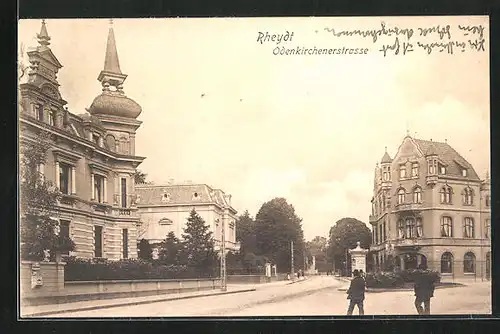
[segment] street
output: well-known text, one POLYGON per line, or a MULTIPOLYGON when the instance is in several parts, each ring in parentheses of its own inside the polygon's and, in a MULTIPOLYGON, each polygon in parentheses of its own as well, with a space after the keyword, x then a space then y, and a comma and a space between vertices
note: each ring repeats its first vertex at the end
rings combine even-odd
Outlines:
MULTIPOLYGON (((238 294, 196 298, 147 304, 52 315, 51 317, 162 317, 207 316, 223 317, 228 316, 285 316, 344 315, 348 304, 345 292, 337 290, 341 287, 345 287, 346 282, 339 281, 330 276, 310 277, 303 282, 287 285, 264 285, 256 291, 242 293, 238 294)), ((463 287, 436 289, 435 296, 431 301, 431 314, 491 314, 491 282, 479 282, 463 287)), ((367 293, 365 301, 365 315, 415 315, 413 291, 395 291, 393 292, 367 293)), ((357 308, 353 313, 357 315, 357 308)))

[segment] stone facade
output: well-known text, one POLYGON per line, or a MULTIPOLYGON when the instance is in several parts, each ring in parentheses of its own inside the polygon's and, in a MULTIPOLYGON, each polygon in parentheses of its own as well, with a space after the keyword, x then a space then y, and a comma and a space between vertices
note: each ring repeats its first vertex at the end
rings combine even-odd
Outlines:
POLYGON ((27 82, 20 85, 20 142, 35 141, 39 133, 43 131, 51 134, 53 144, 48 154, 46 163, 40 166, 39 170, 47 180, 51 181, 63 193, 56 219, 61 223, 61 233, 67 233, 76 244, 75 256, 87 258, 99 257, 112 259, 131 258, 137 257, 137 226, 139 222, 135 200, 134 172, 136 168, 145 158, 134 155, 135 149, 135 133, 142 123, 136 119, 141 110, 139 105, 124 95, 122 85, 126 75, 122 74, 119 67, 113 29, 109 29, 105 66, 99 77, 104 90, 94 101, 86 113, 76 114, 65 108, 66 102, 61 96, 57 79, 57 72, 62 66, 49 48, 49 37, 44 21, 42 27, 38 39, 40 45, 28 52, 30 70, 27 82))
POLYGON ((393 159, 386 152, 375 170, 374 193, 372 200, 372 214, 369 218, 373 236, 371 251, 376 269, 384 269, 389 263, 401 268, 413 268, 425 261, 430 268, 441 272, 443 276, 464 277, 482 277, 487 278, 491 277, 490 210, 490 181, 488 175, 484 181, 480 179, 471 165, 447 143, 436 142, 417 139, 406 136, 393 159))
POLYGON ((231 207, 230 197, 221 190, 212 188, 204 184, 187 184, 151 185, 136 185, 137 199, 137 204, 141 221, 141 226, 138 239, 146 239, 152 244, 157 244, 164 240, 169 232, 174 232, 177 238, 181 237, 192 208, 200 215, 209 226, 215 240, 217 249, 220 244, 222 229, 222 220, 226 217, 225 233, 226 249, 233 249, 236 244, 236 227, 237 211, 231 207))

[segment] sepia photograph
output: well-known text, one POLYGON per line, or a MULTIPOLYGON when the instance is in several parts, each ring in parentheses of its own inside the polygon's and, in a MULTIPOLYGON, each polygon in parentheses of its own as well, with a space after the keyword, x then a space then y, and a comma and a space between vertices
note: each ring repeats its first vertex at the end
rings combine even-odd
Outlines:
POLYGON ((492 306, 489 16, 386 16, 380 17, 159 18, 113 19, 22 19, 18 21, 18 119, 19 125, 18 310, 20 319, 233 317, 382 316, 491 315, 492 306))

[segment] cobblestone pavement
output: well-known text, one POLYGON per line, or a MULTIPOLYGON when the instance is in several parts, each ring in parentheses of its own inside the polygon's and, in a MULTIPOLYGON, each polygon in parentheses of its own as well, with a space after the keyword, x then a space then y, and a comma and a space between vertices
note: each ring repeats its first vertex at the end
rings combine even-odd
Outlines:
MULTIPOLYGON (((163 317, 208 316, 222 317, 231 316, 281 316, 344 315, 346 311, 348 302, 345 291, 338 291, 338 288, 346 286, 346 282, 337 280, 330 276, 312 277, 305 281, 294 284, 275 286, 251 292, 247 292, 233 295, 225 295, 156 303, 126 307, 118 307, 108 309, 61 314, 52 317, 163 317)), ((473 283, 468 286, 442 289, 436 290, 435 295, 431 302, 431 314, 491 314, 491 282, 473 283)), ((414 298, 412 291, 393 291, 395 292, 367 293, 365 303, 365 315, 415 315, 414 298)))

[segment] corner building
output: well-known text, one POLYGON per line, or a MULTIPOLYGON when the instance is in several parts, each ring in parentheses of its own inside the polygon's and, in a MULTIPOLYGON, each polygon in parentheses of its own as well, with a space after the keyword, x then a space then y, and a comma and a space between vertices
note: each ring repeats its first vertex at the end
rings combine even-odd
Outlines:
POLYGON ((35 140, 41 131, 47 131, 52 135, 53 145, 47 157, 46 164, 39 166, 39 170, 47 180, 51 180, 62 193, 57 219, 60 224, 60 233, 68 235, 76 244, 76 250, 71 255, 86 258, 100 258, 117 259, 137 257, 137 228, 139 220, 135 203, 134 175, 136 167, 146 158, 135 156, 135 134, 141 123, 137 118, 142 110, 136 102, 126 96, 123 90, 123 84, 127 76, 121 72, 115 40, 113 26, 109 28, 105 57, 104 68, 97 77, 102 86, 102 93, 95 98, 86 113, 76 114, 69 111, 60 93, 56 74, 63 67, 49 47, 50 39, 44 20, 40 31, 37 35, 39 46, 27 52, 30 64, 27 82, 20 85, 21 90, 19 115, 21 128, 20 137, 21 142, 35 140))
POLYGON ((402 269, 416 268, 420 263, 426 263, 429 268, 441 272, 444 279, 448 276, 456 278, 491 278, 490 209, 490 184, 489 175, 482 181, 471 164, 467 161, 447 143, 416 139, 406 135, 393 160, 386 151, 375 170, 374 189, 372 201, 372 215, 368 218, 372 228, 372 244, 370 248, 375 269, 383 269, 392 264, 402 269))

